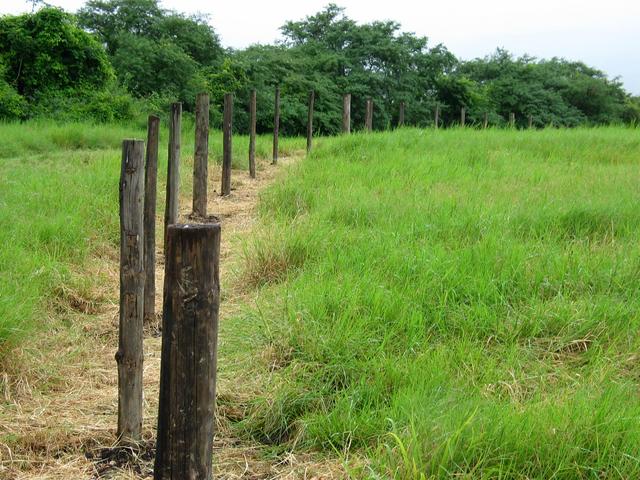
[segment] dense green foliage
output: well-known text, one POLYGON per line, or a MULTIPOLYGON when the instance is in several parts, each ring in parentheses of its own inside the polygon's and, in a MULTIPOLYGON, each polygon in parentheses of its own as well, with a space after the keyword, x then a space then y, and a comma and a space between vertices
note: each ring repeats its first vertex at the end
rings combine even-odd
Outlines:
POLYGON ((282 130, 284 134, 302 134, 306 127, 306 102, 310 89, 316 92, 316 132, 329 135, 340 131, 341 94, 352 93, 352 119, 356 130, 363 125, 366 97, 374 100, 374 129, 387 129, 397 124, 400 101, 406 103, 406 125, 425 126, 433 124, 435 107, 439 105, 444 126, 459 123, 461 107, 466 108, 468 124, 479 124, 486 115, 491 125, 504 125, 513 112, 519 126, 526 126, 531 115, 535 126, 575 126, 639 121, 639 104, 624 91, 620 82, 585 64, 562 59, 540 60, 525 56, 517 59, 502 49, 483 59, 460 61, 442 45, 429 46, 427 38, 402 32, 399 24, 390 20, 359 24, 345 16, 342 8, 331 4, 318 13, 297 21, 289 21, 281 28, 283 40, 275 45, 254 45, 242 50, 224 50, 207 17, 184 14, 162 8, 157 0, 88 0, 75 16, 50 7, 17 17, 5 16, 0 20, 0 119, 40 116, 73 119, 88 117, 103 121, 131 118, 139 111, 165 111, 170 102, 180 100, 189 112, 198 91, 209 91, 212 99, 211 122, 219 127, 224 92, 236 93, 235 130, 248 132, 247 106, 251 89, 258 90, 258 132, 267 132, 272 128, 274 87, 279 83, 282 93, 282 130))
POLYGON ((112 66, 102 46, 93 36, 78 27, 75 17, 56 8, 43 8, 35 13, 16 16, 4 16, 0 18, 0 119, 12 119, 39 116, 54 117, 59 120, 93 118, 103 121, 110 121, 131 117, 133 108, 130 96, 117 86, 112 66))
POLYGON ((628 98, 618 81, 609 81, 604 73, 589 67, 580 62, 569 62, 559 59, 540 61, 527 57, 515 59, 507 52, 499 50, 492 57, 463 63, 458 70, 459 74, 471 79, 482 86, 482 94, 486 97, 483 102, 469 102, 471 120, 479 121, 485 110, 506 120, 510 112, 514 112, 518 121, 524 127, 530 114, 537 125, 544 126, 549 124, 571 126, 587 123, 603 124, 613 120, 621 120, 627 108, 625 104, 628 98))
MULTIPOLYGON (((248 243, 245 277, 259 287, 255 315, 246 322, 259 326, 265 353, 250 358, 264 358, 263 394, 256 394, 238 428, 257 440, 285 449, 319 449, 351 458, 366 457, 365 471, 353 470, 357 478, 493 478, 514 479, 639 478, 640 462, 635 452, 640 438, 639 371, 638 361, 640 312, 640 194, 640 139, 634 129, 593 129, 526 131, 453 129, 445 131, 404 129, 400 132, 318 139, 316 151, 264 195, 261 207, 265 225, 257 241, 248 243)), ((228 398, 229 410, 247 408, 228 398)))
POLYGON ((155 95, 191 104, 198 92, 209 88, 206 75, 217 70, 221 63, 223 52, 216 34, 208 24, 206 17, 194 16, 188 17, 178 13, 160 8, 157 0, 89 0, 79 12, 78 17, 82 26, 95 34, 105 46, 111 58, 119 79, 133 94, 140 97, 155 95))

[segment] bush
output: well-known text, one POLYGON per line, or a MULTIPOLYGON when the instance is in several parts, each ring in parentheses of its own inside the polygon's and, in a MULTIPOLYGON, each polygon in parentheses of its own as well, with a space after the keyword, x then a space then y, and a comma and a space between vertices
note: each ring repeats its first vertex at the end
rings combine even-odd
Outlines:
POLYGON ((58 121, 77 121, 90 119, 99 122, 104 123, 134 119, 140 109, 139 102, 121 88, 112 85, 109 89, 96 91, 82 90, 50 91, 42 94, 34 101, 30 113, 30 117, 37 117, 54 118, 58 121))
POLYGON ((24 98, 20 95, 7 83, 0 77, 0 120, 14 120, 24 118, 27 113, 27 104, 24 98))

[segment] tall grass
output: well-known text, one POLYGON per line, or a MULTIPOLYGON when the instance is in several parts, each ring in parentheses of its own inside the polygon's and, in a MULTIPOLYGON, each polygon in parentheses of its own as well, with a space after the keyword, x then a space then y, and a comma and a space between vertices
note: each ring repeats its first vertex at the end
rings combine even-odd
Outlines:
MULTIPOLYGON (((102 245, 118 246, 118 185, 121 157, 120 148, 123 138, 146 138, 145 128, 138 125, 99 125, 84 123, 55 124, 43 122, 27 122, 18 124, 0 124, 0 260, 0 354, 35 330, 47 330, 48 299, 70 280, 69 268, 82 265, 90 251, 102 245)), ((186 119, 182 134, 182 191, 185 196, 190 192, 194 135, 192 122, 186 119)), ((161 133, 158 211, 161 218, 164 206, 164 183, 166 168, 167 129, 165 124, 161 133)), ((234 167, 246 169, 248 137, 234 137, 234 167)), ((210 162, 220 162, 222 154, 222 134, 212 130, 210 137, 210 162)), ((258 137, 256 155, 268 158, 271 154, 271 136, 258 137)), ((282 139, 282 155, 290 154, 303 145, 302 139, 282 139)))
POLYGON ((259 289, 259 312, 267 326, 263 341, 282 355, 264 396, 255 398, 239 428, 259 441, 276 445, 366 455, 368 462, 357 475, 376 478, 640 478, 640 362, 640 291, 640 136, 634 129, 606 128, 598 129, 526 131, 412 130, 317 140, 315 152, 262 197, 261 208, 265 231, 247 247, 246 274, 259 289))

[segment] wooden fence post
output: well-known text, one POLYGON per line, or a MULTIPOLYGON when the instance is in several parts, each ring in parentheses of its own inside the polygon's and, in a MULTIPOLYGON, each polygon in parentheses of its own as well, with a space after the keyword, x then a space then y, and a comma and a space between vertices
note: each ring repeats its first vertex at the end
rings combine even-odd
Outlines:
POLYGON ((143 411, 143 392, 142 387, 143 353, 144 275, 144 238, 143 215, 144 187, 144 140, 124 140, 122 146, 122 159, 120 183, 120 299, 119 326, 119 347, 115 356, 118 367, 118 424, 117 433, 119 441, 123 443, 137 443, 141 438, 143 411))
POLYGON ((514 128, 515 126, 515 113, 511 112, 510 115, 509 124, 510 128, 514 128))
POLYGON ((148 119, 148 125, 145 170, 144 209, 144 264, 145 276, 144 299, 144 323, 148 325, 155 324, 155 243, 156 221, 157 181, 157 173, 159 142, 159 125, 160 121, 158 117, 151 115, 148 119))
POLYGON ((278 160, 279 138, 280 116, 280 87, 276 85, 275 94, 274 122, 273 145, 273 159, 272 164, 276 165, 278 160))
POLYGON ((255 89, 251 91, 250 104, 250 127, 249 150, 249 173, 251 178, 256 178, 255 154, 256 140, 256 91, 255 89))
POLYGON ((233 94, 227 92, 224 96, 223 130, 223 153, 222 168, 221 191, 221 196, 228 196, 231 192, 231 179, 232 157, 232 131, 233 109, 233 94))
POLYGON ((466 111, 465 107, 462 107, 461 110, 461 127, 465 127, 466 119, 466 111))
POLYGON ((208 480, 212 478, 211 465, 215 424, 214 415, 215 404, 219 295, 219 261, 221 229, 219 223, 195 225, 171 225, 168 230, 168 245, 165 266, 166 285, 163 302, 163 326, 156 456, 154 470, 154 480, 192 479, 208 480))
POLYGON ((483 129, 485 129, 485 131, 488 127, 488 112, 486 112, 484 113, 483 124, 483 129))
POLYGON ((166 197, 164 223, 164 249, 166 253, 166 239, 168 226, 177 222, 179 206, 179 192, 180 178, 179 171, 181 140, 181 126, 182 104, 178 102, 172 104, 169 128, 168 157, 168 164, 166 190, 166 197))
POLYGON ((348 134, 350 133, 351 129, 351 94, 343 94, 343 101, 342 124, 342 132, 348 134))
POLYGON ((312 90, 309 94, 308 109, 308 113, 307 136, 307 154, 311 151, 312 147, 313 127, 313 120, 315 97, 315 91, 312 90))
POLYGON ((439 127, 440 108, 439 104, 436 105, 435 114, 435 129, 438 129, 439 127))
POLYGON ((193 213, 198 216, 205 217, 207 213, 207 188, 208 166, 208 147, 209 125, 209 95, 206 93, 199 93, 196 99, 196 112, 194 163, 193 190, 193 213))
POLYGON ((371 132, 372 131, 373 119, 373 100, 369 96, 366 101, 365 124, 365 128, 367 132, 371 132))
POLYGON ((531 129, 533 128, 533 116, 531 115, 529 115, 528 120, 528 128, 531 129))
POLYGON ((405 102, 401 100, 399 108, 399 112, 398 127, 403 127, 405 122, 405 102))

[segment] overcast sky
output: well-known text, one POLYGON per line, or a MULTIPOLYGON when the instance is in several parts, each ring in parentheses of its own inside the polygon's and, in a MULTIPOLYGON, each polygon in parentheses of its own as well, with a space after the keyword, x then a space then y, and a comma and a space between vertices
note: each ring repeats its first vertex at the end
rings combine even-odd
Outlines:
MULTIPOLYGON (((537 57, 549 58, 555 56, 578 60, 605 71, 611 78, 620 76, 627 90, 640 96, 640 0, 482 0, 453 0, 443 1, 397 0, 382 2, 371 0, 344 0, 333 2, 346 8, 346 14, 360 23, 375 20, 394 20, 400 23, 403 30, 429 37, 431 46, 441 42, 458 57, 465 59, 485 56, 501 46, 517 55, 528 54, 537 57)), ((162 6, 188 13, 202 12, 210 15, 210 21, 226 47, 242 48, 253 43, 270 43, 280 38, 279 28, 285 21, 301 19, 320 10, 330 2, 326 0, 282 0, 260 1, 232 0, 227 2, 195 0, 163 0, 162 6)), ((23 0, 0 0, 0 13, 20 13, 31 9, 30 3, 23 0)), ((49 3, 73 12, 81 6, 84 0, 48 0, 49 3)))

